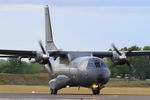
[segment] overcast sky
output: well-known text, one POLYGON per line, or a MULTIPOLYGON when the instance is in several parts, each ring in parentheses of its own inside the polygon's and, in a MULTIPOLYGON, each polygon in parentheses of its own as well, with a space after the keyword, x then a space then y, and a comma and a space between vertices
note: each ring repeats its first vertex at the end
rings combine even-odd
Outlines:
POLYGON ((52 26, 53 30, 54 39, 56 46, 61 49, 66 50, 92 50, 96 51, 103 50, 107 50, 111 47, 111 43, 115 43, 119 48, 126 46, 138 45, 142 47, 146 45, 150 45, 150 0, 0 0, 0 49, 16 49, 35 50, 39 50, 38 40, 42 40, 44 43, 44 35, 45 31, 44 28, 44 5, 49 5, 51 13, 52 26))

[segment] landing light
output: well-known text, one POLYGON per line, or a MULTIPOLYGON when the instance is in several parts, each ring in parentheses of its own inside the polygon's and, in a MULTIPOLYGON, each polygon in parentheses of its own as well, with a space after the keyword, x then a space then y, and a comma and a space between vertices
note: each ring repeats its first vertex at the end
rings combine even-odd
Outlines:
POLYGON ((35 92, 36 91, 32 91, 33 95, 35 92))
POLYGON ((71 86, 66 86, 66 88, 69 88, 71 86))
POLYGON ((93 83, 92 88, 98 88, 100 86, 98 84, 94 84, 93 83))

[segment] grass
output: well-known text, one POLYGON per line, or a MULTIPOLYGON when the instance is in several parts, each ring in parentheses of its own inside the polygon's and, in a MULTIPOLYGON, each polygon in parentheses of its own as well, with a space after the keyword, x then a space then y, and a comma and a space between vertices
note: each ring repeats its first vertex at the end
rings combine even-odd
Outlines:
POLYGON ((0 77, 0 85, 7 85, 5 84, 10 85, 44 85, 42 84, 47 85, 50 79, 47 73, 32 74, 8 74, 4 73, 2 74, 1 72, 0 77))
MULTIPOLYGON (((48 83, 50 79, 47 73, 40 73, 38 74, 0 74, 0 85, 48 85, 48 83)), ((135 80, 129 81, 127 79, 119 78, 111 78, 109 82, 105 85, 108 87, 150 87, 150 81, 142 81, 134 79, 135 80)))
MULTIPOLYGON (((30 93, 33 91, 35 91, 37 93, 49 93, 49 89, 48 82, 50 79, 47 73, 43 73, 39 74, 0 74, 0 93, 30 93)), ((119 78, 111 78, 109 82, 106 84, 106 88, 102 89, 101 94, 145 94, 150 95, 150 82, 148 81, 142 81, 134 79, 135 80, 129 81, 127 79, 119 78)), ((86 88, 81 88, 79 91, 77 87, 72 87, 74 88, 66 88, 62 89, 57 93, 62 94, 92 94, 91 90, 86 88)))
POLYGON ((111 78, 110 81, 105 85, 108 87, 150 87, 150 81, 143 81, 135 79, 130 81, 126 80, 128 79, 118 78, 111 78))
MULTIPOLYGON (((35 86, 19 85, 0 85, 0 93, 32 93, 32 91, 35 91, 35 93, 49 93, 49 87, 47 86, 35 86)), ((138 94, 143 95, 150 95, 150 88, 145 88, 133 87, 131 88, 127 87, 129 88, 125 87, 107 87, 101 90, 101 94, 135 94, 140 95, 138 94)), ((77 87, 72 87, 70 88, 66 88, 59 90, 58 94, 92 94, 91 90, 87 88, 80 88, 80 89, 79 91, 77 87)))

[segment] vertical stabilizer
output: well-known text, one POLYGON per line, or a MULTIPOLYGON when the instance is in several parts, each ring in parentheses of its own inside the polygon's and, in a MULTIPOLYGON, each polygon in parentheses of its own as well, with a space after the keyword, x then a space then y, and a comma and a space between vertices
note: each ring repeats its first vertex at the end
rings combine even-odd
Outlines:
POLYGON ((45 39, 46 47, 46 49, 49 50, 57 50, 57 49, 53 41, 53 39, 52 30, 50 17, 49 8, 47 5, 45 8, 45 37, 46 41, 45 39))

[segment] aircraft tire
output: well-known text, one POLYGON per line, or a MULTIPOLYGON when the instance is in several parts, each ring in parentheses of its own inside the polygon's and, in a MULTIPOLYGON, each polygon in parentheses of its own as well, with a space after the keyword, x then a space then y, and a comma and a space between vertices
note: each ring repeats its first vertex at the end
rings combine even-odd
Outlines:
POLYGON ((55 89, 51 89, 51 94, 57 94, 57 90, 55 89))
POLYGON ((93 88, 92 91, 93 95, 97 95, 101 92, 100 91, 99 89, 94 90, 93 88))

